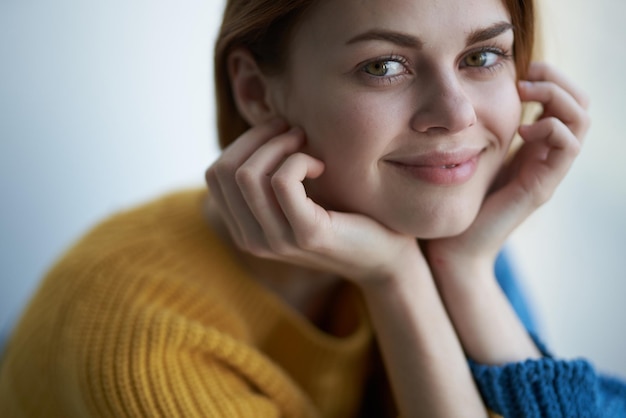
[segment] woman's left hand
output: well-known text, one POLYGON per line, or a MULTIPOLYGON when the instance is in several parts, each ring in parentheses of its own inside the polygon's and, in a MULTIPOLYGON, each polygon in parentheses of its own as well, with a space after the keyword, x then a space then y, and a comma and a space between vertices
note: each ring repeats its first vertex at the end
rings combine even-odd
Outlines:
POLYGON ((524 143, 507 166, 503 168, 492 191, 487 196, 474 222, 465 232, 458 236, 426 242, 426 251, 434 273, 441 268, 467 271, 467 263, 487 263, 493 270, 493 263, 503 243, 514 229, 535 210, 549 199, 568 171, 579 151, 590 122, 587 110, 588 98, 563 75, 552 67, 544 63, 532 63, 526 80, 519 82, 519 92, 522 102, 538 102, 543 106, 543 112, 534 123, 520 126, 519 133, 524 143))
POLYGON ((521 101, 541 103, 544 111, 535 122, 518 128, 524 143, 509 164, 504 167, 491 191, 486 197, 476 218, 467 230, 458 236, 422 242, 431 270, 465 352, 474 360, 486 364, 502 364, 540 357, 540 353, 500 288, 494 274, 495 259, 502 245, 511 232, 536 209, 549 199, 569 169, 581 147, 582 140, 589 126, 589 118, 586 111, 588 103, 587 98, 562 75, 546 64, 534 63, 530 68, 527 80, 518 84, 521 101))

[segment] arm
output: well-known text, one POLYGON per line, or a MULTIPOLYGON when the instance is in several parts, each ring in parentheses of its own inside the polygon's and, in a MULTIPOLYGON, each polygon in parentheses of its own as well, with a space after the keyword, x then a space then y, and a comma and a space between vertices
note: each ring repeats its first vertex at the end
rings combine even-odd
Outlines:
POLYGON ((536 122, 520 127, 519 131, 524 143, 509 166, 500 174, 507 181, 487 196, 475 221, 463 234, 455 237, 430 241, 426 247, 430 264, 444 300, 465 348, 472 359, 483 363, 498 364, 540 357, 540 355, 497 284, 494 273, 494 265, 499 250, 511 232, 550 197, 567 172, 578 153, 589 123, 584 96, 563 76, 547 65, 534 63, 529 70, 528 80, 520 83, 520 96, 522 100, 539 102, 543 107, 543 113, 536 122))
POLYGON ((447 308, 463 345, 471 360, 472 370, 487 405, 497 412, 510 416, 596 416, 610 404, 612 413, 619 409, 622 417, 626 412, 624 399, 619 400, 617 393, 625 394, 623 384, 608 384, 605 378, 598 377, 589 363, 583 360, 565 361, 550 357, 528 333, 515 314, 496 282, 493 271, 496 253, 510 232, 551 195, 569 168, 579 150, 581 141, 587 129, 586 99, 561 75, 546 65, 534 64, 529 73, 529 81, 520 85, 521 100, 541 102, 544 112, 535 123, 520 128, 520 134, 525 142, 513 161, 512 170, 507 173, 508 181, 487 197, 475 222, 465 233, 457 237, 429 242, 426 246, 430 265, 447 308))
POLYGON ((424 263, 417 263, 413 268, 409 266, 402 270, 403 274, 389 279, 363 284, 362 288, 382 351, 387 371, 390 377, 395 397, 403 416, 409 417, 418 416, 484 416, 486 412, 473 383, 462 348, 439 296, 430 272, 424 263))
POLYGON ((428 416, 485 416, 486 412, 474 383, 462 349, 438 295, 427 265, 414 238, 396 233, 367 217, 360 215, 327 211, 308 198, 302 182, 320 175, 324 169, 323 163, 299 152, 304 142, 304 133, 298 129, 288 130, 284 123, 275 121, 254 128, 229 147, 207 173, 207 181, 232 238, 242 250, 254 255, 349 278, 363 290, 376 330, 401 416, 407 417, 428 416))
POLYGON ((517 417, 521 418, 534 417, 626 417, 626 383, 615 378, 599 375, 588 361, 581 359, 566 360, 554 358, 544 351, 544 357, 536 360, 530 360, 502 365, 488 365, 471 362, 472 371, 486 403, 488 407, 506 417, 517 417))

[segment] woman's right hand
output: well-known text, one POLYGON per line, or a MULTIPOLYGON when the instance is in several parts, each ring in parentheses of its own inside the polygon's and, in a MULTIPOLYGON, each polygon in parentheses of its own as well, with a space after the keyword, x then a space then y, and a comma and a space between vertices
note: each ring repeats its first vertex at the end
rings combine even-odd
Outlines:
POLYGON ((207 181, 217 207, 236 244, 242 250, 257 256, 281 261, 338 275, 352 281, 361 288, 377 335, 400 416, 485 416, 485 409, 471 376, 462 348, 438 294, 427 264, 414 238, 396 233, 374 220, 364 215, 326 210, 307 196, 303 180, 319 177, 324 171, 324 163, 302 152, 306 140, 304 132, 298 128, 289 128, 285 121, 275 120, 250 129, 236 140, 207 171, 207 181))
POLYGON ((236 245, 242 250, 259 257, 277 260, 340 275, 359 284, 392 276, 410 262, 425 262, 414 238, 402 235, 390 230, 371 218, 359 214, 328 211, 307 196, 303 181, 320 176, 324 170, 324 163, 301 151, 306 139, 303 130, 296 127, 290 128, 282 119, 276 119, 250 129, 224 150, 221 156, 206 172, 206 179, 216 205, 236 245))

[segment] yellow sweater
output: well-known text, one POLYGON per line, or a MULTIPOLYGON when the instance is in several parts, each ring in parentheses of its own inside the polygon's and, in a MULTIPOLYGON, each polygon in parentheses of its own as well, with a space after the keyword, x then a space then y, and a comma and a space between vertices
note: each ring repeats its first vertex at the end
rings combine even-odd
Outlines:
POLYGON ((97 227, 67 252, 45 278, 16 328, 0 366, 0 418, 43 417, 89 418, 94 417, 221 417, 234 418, 253 417, 338 418, 395 416, 389 390, 373 341, 373 331, 358 291, 348 284, 338 291, 329 313, 328 333, 321 331, 250 277, 203 219, 201 207, 206 191, 181 192, 115 216, 97 227))
MULTIPOLYGON (((101 224, 74 246, 48 274, 25 312, 7 348, 0 373, 0 416, 5 417, 299 417, 357 417, 367 397, 366 386, 372 363, 372 330, 362 301, 355 290, 347 285, 338 297, 331 327, 340 328, 350 319, 354 325, 348 335, 340 338, 318 329, 247 275, 202 218, 201 206, 205 191, 182 192, 118 215, 101 224)), ((380 416, 366 411, 364 416, 380 416)))

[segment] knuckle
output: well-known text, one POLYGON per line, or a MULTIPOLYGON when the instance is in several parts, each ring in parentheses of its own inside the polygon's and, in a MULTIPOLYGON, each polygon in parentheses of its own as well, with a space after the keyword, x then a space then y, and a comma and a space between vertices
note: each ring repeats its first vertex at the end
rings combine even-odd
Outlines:
POLYGON ((271 177, 270 182, 273 189, 278 192, 282 192, 286 191, 289 187, 289 179, 283 174, 279 171, 278 171, 271 177))
POLYGON ((316 253, 324 253, 326 248, 326 242, 317 230, 316 228, 311 228, 295 234, 295 240, 298 247, 306 251, 316 253))
POLYGON ((269 246, 272 252, 281 258, 289 258, 295 254, 295 250, 292 245, 285 241, 281 239, 273 239, 269 241, 269 246))
POLYGON ((587 93, 581 92, 578 95, 578 101, 582 108, 586 110, 589 108, 591 100, 589 95, 587 93))
POLYGON ((240 186, 248 186, 254 183, 258 176, 256 172, 246 166, 243 166, 238 168, 235 172, 235 179, 236 183, 240 186))
POLYGON ((549 117, 542 122, 545 124, 546 136, 550 139, 548 140, 558 138, 558 133, 564 128, 566 128, 565 124, 562 121, 555 117, 549 117))
POLYGON ((526 196, 528 196, 530 203, 532 207, 537 208, 541 206, 551 199, 554 192, 554 188, 550 186, 540 179, 535 179, 535 181, 528 186, 525 191, 526 196))
POLYGON ((550 99, 554 100, 555 99, 562 100, 565 95, 563 90, 560 86, 553 82, 547 81, 542 82, 542 83, 545 87, 548 95, 550 99))
POLYGON ((575 156, 579 155, 582 149, 582 144, 575 138, 573 138, 570 142, 569 147, 570 153, 574 156, 575 156))
POLYGON ((541 191, 535 192, 533 201, 535 206, 537 207, 541 206, 547 202, 552 198, 553 194, 553 190, 549 190, 541 189, 541 191))
POLYGON ((289 190, 294 180, 294 167, 298 167, 306 165, 307 156, 301 152, 297 152, 290 155, 284 161, 279 169, 275 171, 271 177, 270 182, 273 189, 279 192, 284 192, 289 190))
POLYGON ((583 113, 585 114, 581 117, 581 126, 584 132, 585 131, 591 126, 591 118, 587 113, 583 113))
POLYGON ((230 177, 237 168, 235 163, 225 158, 224 158, 217 161, 210 169, 214 174, 217 178, 221 178, 230 177))

